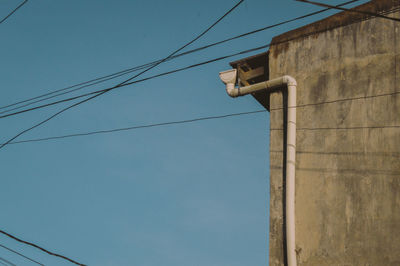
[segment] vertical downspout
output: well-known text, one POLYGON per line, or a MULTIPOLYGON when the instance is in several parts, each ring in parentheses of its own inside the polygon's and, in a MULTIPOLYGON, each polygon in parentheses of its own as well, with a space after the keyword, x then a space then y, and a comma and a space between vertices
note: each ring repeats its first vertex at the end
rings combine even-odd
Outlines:
POLYGON ((287 252, 288 266, 297 266, 295 244, 295 167, 296 145, 296 85, 287 84, 289 85, 287 86, 288 92, 287 117, 287 136, 286 159, 286 217, 287 221, 286 225, 287 247, 287 252))
POLYGON ((286 241, 288 266, 296 266, 297 264, 295 246, 295 167, 296 145, 296 98, 297 82, 293 77, 286 75, 278 78, 239 88, 235 88, 235 83, 236 70, 228 70, 230 71, 221 72, 220 75, 221 79, 226 83, 226 91, 232 97, 242 96, 262 90, 270 91, 273 89, 277 89, 286 86, 288 94, 287 110, 287 123, 286 162, 286 241), (228 73, 232 75, 228 78, 229 82, 225 82, 223 75, 227 75, 228 73))

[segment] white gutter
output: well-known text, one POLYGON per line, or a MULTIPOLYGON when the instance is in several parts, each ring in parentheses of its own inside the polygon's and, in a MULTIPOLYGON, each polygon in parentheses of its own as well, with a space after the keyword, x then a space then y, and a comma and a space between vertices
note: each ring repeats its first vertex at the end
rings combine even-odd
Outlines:
POLYGON ((287 134, 286 157, 286 236, 287 254, 288 266, 297 266, 295 246, 295 166, 296 144, 296 95, 297 81, 292 77, 287 75, 274 79, 248 86, 235 88, 237 69, 232 69, 224 72, 220 72, 220 78, 226 85, 226 92, 232 97, 237 97, 263 90, 269 90, 287 87, 288 94, 287 111, 287 134))

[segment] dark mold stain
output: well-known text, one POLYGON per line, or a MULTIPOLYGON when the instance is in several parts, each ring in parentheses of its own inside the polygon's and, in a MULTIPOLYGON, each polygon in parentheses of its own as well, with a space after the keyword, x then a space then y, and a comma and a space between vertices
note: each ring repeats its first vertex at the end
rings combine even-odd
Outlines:
POLYGON ((311 89, 311 93, 309 94, 310 98, 310 102, 320 102, 324 101, 327 97, 327 90, 328 74, 323 74, 319 76, 318 79, 317 83, 311 89))

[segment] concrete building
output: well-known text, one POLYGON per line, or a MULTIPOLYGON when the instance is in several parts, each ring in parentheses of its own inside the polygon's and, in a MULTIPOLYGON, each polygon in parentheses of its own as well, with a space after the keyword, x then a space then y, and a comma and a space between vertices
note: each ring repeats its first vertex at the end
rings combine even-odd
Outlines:
MULTIPOLYGON (((244 86, 286 75, 294 77, 297 81, 297 128, 295 192, 295 212, 297 265, 369 265, 400 266, 400 62, 400 22, 348 12, 342 12, 325 19, 275 37, 268 52, 231 63, 232 67, 238 69, 238 83, 244 86)), ((259 92, 253 95, 270 113, 270 257, 270 266, 286 264, 285 247, 285 128, 285 90, 271 93, 259 92)), ((355 9, 384 14, 388 16, 400 18, 400 0, 375 0, 360 6, 355 9)))

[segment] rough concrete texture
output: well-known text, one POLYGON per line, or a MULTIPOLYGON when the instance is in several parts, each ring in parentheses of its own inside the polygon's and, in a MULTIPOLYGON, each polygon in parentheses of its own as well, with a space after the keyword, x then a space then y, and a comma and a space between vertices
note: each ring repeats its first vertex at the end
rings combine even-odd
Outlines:
MULTIPOLYGON (((391 126, 400 126, 400 94, 396 94, 374 97, 368 97, 400 91, 400 23, 380 18, 372 18, 296 39, 286 43, 274 45, 270 48, 269 69, 271 79, 287 74, 293 76, 298 81, 297 102, 297 147, 296 170, 296 242, 298 265, 344 265, 400 266, 400 128, 391 126), (333 102, 337 99, 358 99, 333 102)), ((284 179, 283 175, 284 161, 284 127, 282 107, 284 93, 277 92, 270 95, 271 119, 270 151, 271 179, 270 265, 284 265, 284 179)), ((380 0, 394 5, 399 7, 400 1, 380 0)), ((400 18, 400 11, 387 15, 400 18)))

